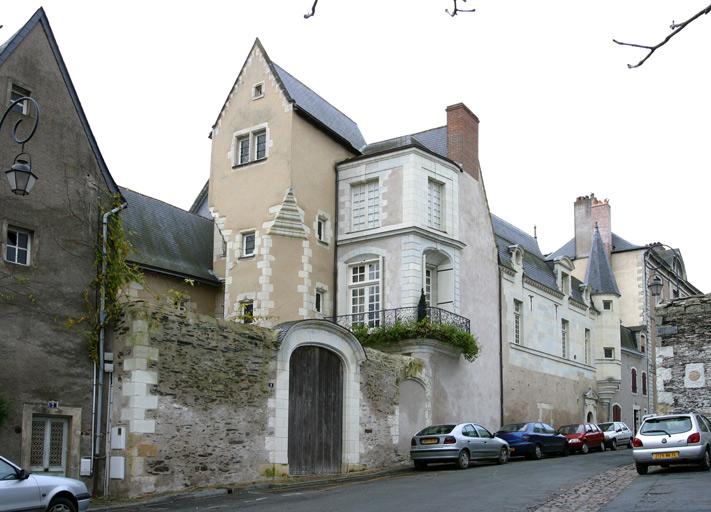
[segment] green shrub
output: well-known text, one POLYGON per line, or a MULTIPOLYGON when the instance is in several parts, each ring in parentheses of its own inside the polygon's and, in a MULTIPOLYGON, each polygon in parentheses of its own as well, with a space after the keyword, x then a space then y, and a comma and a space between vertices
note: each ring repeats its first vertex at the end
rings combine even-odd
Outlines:
POLYGON ((353 333, 363 346, 373 347, 395 343, 407 339, 425 338, 438 340, 462 350, 464 357, 469 361, 474 361, 479 354, 479 346, 475 337, 471 334, 454 326, 440 323, 432 323, 427 318, 418 322, 405 322, 397 321, 392 325, 368 329, 365 325, 355 325, 351 328, 353 333))

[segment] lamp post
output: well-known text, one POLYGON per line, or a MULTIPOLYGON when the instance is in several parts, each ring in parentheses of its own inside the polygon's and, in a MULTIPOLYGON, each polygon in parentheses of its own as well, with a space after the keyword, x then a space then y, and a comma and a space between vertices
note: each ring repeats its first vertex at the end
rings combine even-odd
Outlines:
POLYGON ((25 143, 31 139, 35 133, 39 124, 40 108, 36 101, 30 97, 24 96, 13 101, 8 107, 0 119, 0 130, 8 115, 17 104, 27 105, 31 104, 35 107, 36 114, 32 128, 28 134, 23 138, 18 136, 17 131, 20 124, 24 121, 24 117, 19 119, 15 124, 12 130, 12 137, 15 143, 21 145, 21 151, 16 156, 10 169, 5 171, 5 175, 10 185, 12 192, 18 195, 24 196, 29 194, 38 178, 32 171, 31 156, 24 150, 25 143))

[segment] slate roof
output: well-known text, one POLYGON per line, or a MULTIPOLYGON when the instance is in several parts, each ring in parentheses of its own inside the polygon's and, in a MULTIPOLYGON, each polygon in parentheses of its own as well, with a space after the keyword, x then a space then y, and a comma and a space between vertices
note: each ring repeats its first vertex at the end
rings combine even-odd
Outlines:
MULTIPOLYGON (((492 221, 500 262, 507 267, 512 268, 511 255, 508 249, 509 245, 519 244, 524 250, 523 267, 524 275, 545 286, 554 290, 559 290, 552 265, 546 262, 535 238, 497 216, 492 214, 492 221)), ((582 296, 578 300, 582 302, 582 296)))
POLYGON ((144 268, 181 277, 195 278, 204 282, 217 285, 219 281, 212 272, 213 222, 200 216, 191 213, 159 200, 136 192, 126 188, 120 188, 128 204, 128 208, 120 213, 129 242, 134 246, 128 260, 144 268))
POLYGON ((447 139, 447 127, 443 126, 411 134, 384 140, 369 144, 363 149, 363 153, 367 155, 412 146, 418 146, 445 158, 448 158, 447 139))
POLYGON ((591 248, 586 273, 585 281, 591 288, 591 294, 614 294, 619 296, 620 294, 611 265, 600 234, 599 230, 596 225, 594 230, 591 248))
POLYGON ((39 24, 44 31, 69 95, 73 103, 89 144, 94 154, 99 168, 107 187, 112 194, 120 194, 119 188, 110 173, 95 139, 73 84, 44 10, 40 7, 22 28, 0 47, 0 67, 6 61, 13 52, 23 41, 32 30, 39 24))
POLYGON ((192 205, 189 210, 189 212, 210 219, 211 217, 205 214, 205 201, 207 200, 208 194, 209 180, 207 180, 205 184, 194 201, 192 205))
MULTIPOLYGON (((574 237, 557 250, 547 255, 546 260, 551 261, 564 256, 574 259, 575 257, 575 239, 574 237)), ((613 233, 612 234, 612 253, 622 252, 632 250, 643 249, 646 247, 634 244, 613 233)))

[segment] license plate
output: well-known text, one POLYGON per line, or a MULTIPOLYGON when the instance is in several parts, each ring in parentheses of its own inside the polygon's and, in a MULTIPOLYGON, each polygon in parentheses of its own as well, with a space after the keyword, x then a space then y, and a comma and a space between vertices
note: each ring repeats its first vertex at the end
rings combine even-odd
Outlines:
POLYGON ((669 459, 678 458, 679 456, 679 452, 667 452, 663 453, 653 453, 652 458, 656 460, 659 459, 669 459))
POLYGON ((424 445, 438 444, 439 440, 438 438, 425 438, 421 440, 421 444, 424 445))

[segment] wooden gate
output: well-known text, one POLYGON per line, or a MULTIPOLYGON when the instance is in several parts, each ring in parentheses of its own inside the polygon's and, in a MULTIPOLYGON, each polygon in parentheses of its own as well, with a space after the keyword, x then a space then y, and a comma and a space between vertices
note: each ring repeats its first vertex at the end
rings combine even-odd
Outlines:
POLYGON ((342 456, 343 384, 343 373, 341 360, 335 353, 323 348, 312 346, 298 347, 292 354, 290 361, 289 392, 288 451, 289 472, 293 475, 324 474, 335 474, 341 472, 342 456))

